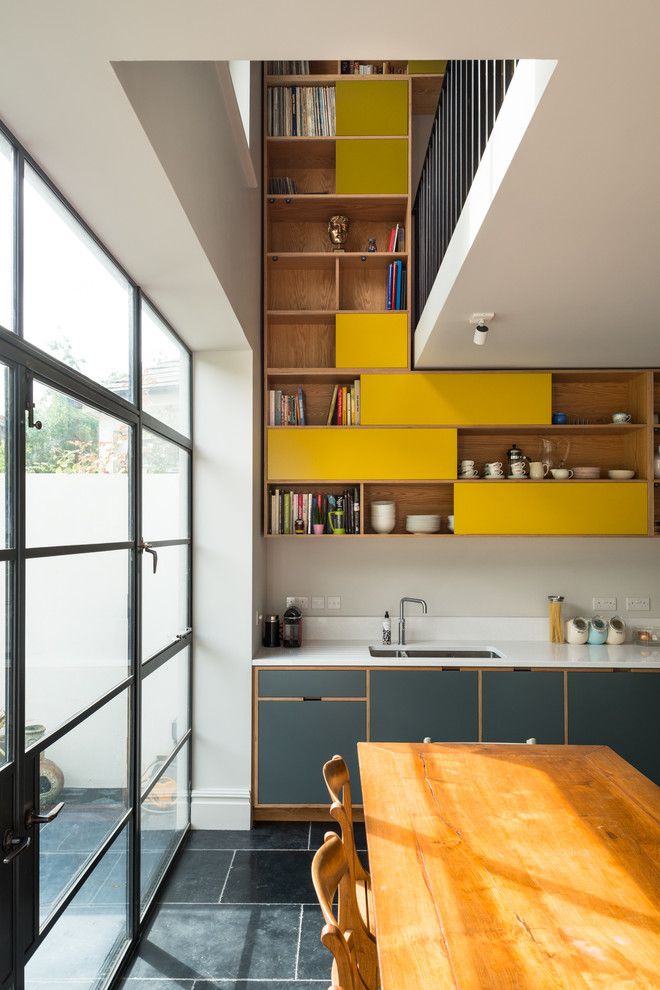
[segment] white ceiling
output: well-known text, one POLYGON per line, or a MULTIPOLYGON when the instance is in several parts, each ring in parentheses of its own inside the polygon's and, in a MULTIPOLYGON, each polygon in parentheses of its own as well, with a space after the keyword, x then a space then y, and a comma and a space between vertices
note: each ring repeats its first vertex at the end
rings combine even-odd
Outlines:
POLYGON ((220 0, 146 0, 105 3, 4 0, 0 17, 3 53, 0 63, 0 115, 194 348, 244 346, 240 323, 216 269, 111 65, 114 61, 183 61, 348 56, 362 52, 391 57, 508 57, 555 58, 560 62, 543 102, 449 299, 439 327, 452 364, 473 364, 476 348, 455 352, 454 332, 474 309, 496 310, 499 319, 483 358, 498 364, 498 347, 509 348, 504 364, 660 363, 658 336, 658 179, 659 174, 657 41, 660 25, 660 5, 654 0, 597 0, 538 2, 526 0, 409 0, 402 18, 400 0, 337 0, 331 10, 319 0, 227 3, 220 0))

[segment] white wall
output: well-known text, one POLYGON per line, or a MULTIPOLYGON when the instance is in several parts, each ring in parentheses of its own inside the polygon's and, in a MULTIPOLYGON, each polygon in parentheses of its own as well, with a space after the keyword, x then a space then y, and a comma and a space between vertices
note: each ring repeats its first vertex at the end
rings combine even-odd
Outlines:
POLYGON ((250 827, 251 729, 251 664, 255 608, 260 606, 260 553, 254 546, 254 505, 259 500, 252 474, 255 443, 253 391, 253 359, 251 351, 197 353, 193 360, 195 400, 194 505, 195 520, 194 539, 194 707, 193 826, 209 828, 250 827))
MULTIPOLYGON (((382 615, 385 609, 397 609, 400 596, 409 595, 425 597, 432 615, 465 616, 545 616, 548 593, 565 594, 568 608, 576 613, 592 613, 592 596, 617 595, 620 613, 624 615, 625 597, 633 595, 651 597, 651 614, 660 614, 660 540, 641 539, 541 538, 476 538, 451 540, 416 537, 405 539, 350 541, 339 538, 314 542, 313 538, 271 541, 268 548, 267 609, 281 612, 286 594, 305 595, 341 595, 342 611, 316 614, 341 615, 382 615)), ((643 620, 644 613, 630 613, 627 618, 643 620)))

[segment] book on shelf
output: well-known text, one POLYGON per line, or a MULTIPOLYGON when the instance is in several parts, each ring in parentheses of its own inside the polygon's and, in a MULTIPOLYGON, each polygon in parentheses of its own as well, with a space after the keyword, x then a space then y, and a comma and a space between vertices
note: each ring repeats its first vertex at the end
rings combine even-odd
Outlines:
POLYGON ((360 379, 358 378, 350 385, 335 385, 333 391, 330 402, 326 425, 353 426, 360 424, 360 379))
POLYGON ((388 244, 388 252, 392 253, 403 252, 405 248, 405 229, 402 224, 397 223, 394 227, 391 228, 388 244))
POLYGON ((296 391, 293 395, 287 394, 278 389, 270 390, 268 394, 269 406, 268 422, 270 426, 306 426, 304 393, 302 386, 298 386, 296 391))
POLYGON ((407 307, 407 270, 400 259, 391 263, 388 267, 387 283, 386 310, 405 310, 407 307))
POLYGON ((335 136, 336 106, 334 86, 292 86, 269 86, 267 96, 268 134, 275 137, 290 136, 335 136))
POLYGON ((347 534, 360 534, 361 521, 360 486, 352 486, 340 492, 306 492, 291 490, 283 490, 278 487, 271 489, 269 496, 269 534, 274 535, 314 535, 314 526, 323 526, 323 533, 332 533, 328 518, 329 511, 342 510, 344 514, 344 529, 347 534))
POLYGON ((297 191, 295 179, 288 177, 270 177, 268 181, 268 193, 276 195, 295 195, 297 191))
POLYGON ((268 75, 308 75, 310 72, 310 64, 308 60, 289 61, 281 60, 268 61, 266 70, 268 75))

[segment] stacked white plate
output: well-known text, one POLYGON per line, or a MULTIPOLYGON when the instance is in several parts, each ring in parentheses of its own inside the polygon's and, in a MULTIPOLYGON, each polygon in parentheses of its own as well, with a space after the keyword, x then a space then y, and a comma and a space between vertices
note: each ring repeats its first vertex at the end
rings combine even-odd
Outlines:
POLYGON ((416 515, 408 515, 406 518, 406 528, 407 532, 415 534, 436 533, 440 531, 441 519, 441 515, 431 514, 418 514, 416 515))
POLYGON ((583 466, 573 468, 573 477, 576 479, 588 480, 593 479, 599 479, 601 474, 601 467, 587 467, 583 466))

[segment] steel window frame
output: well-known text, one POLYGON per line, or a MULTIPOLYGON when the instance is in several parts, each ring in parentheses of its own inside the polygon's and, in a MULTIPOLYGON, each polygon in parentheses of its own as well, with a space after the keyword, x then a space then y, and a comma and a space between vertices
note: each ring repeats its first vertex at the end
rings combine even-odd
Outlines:
POLYGON ((0 361, 10 369, 12 429, 8 444, 8 492, 13 513, 13 547, 0 550, 0 561, 8 562, 8 652, 10 656, 8 694, 12 707, 12 725, 5 728, 10 758, 0 771, 13 775, 14 830, 21 828, 24 809, 36 796, 22 791, 23 783, 30 791, 25 768, 48 748, 126 690, 129 716, 128 759, 129 808, 62 897, 43 926, 39 928, 39 896, 38 841, 34 843, 34 881, 32 887, 33 940, 26 952, 21 920, 20 886, 14 871, 13 900, 14 990, 24 990, 24 967, 124 828, 128 828, 129 867, 126 941, 106 978, 106 986, 114 980, 143 932, 158 891, 181 848, 190 825, 192 772, 193 676, 192 607, 193 583, 192 564, 193 520, 192 457, 188 461, 188 538, 155 541, 153 546, 188 545, 187 604, 187 629, 181 636, 142 663, 141 656, 141 570, 142 440, 143 428, 193 454, 193 365, 192 352, 160 311, 4 123, 0 119, 0 132, 13 149, 13 331, 0 325, 0 361), (24 747, 26 562, 30 559, 127 550, 129 554, 129 675, 26 751, 24 747), (62 207, 127 283, 131 297, 129 372, 131 399, 126 399, 36 347, 24 337, 24 186, 27 163, 62 207), (131 455, 129 461, 129 540, 116 542, 40 547, 25 547, 25 407, 28 382, 31 377, 126 423, 131 431, 131 455), (182 749, 188 743, 187 780, 188 823, 164 865, 163 873, 143 913, 140 900, 140 863, 141 757, 141 686, 143 679, 188 647, 188 728, 150 786, 150 791, 182 749), (185 436, 143 410, 141 380, 141 310, 145 302, 188 358, 188 411, 191 436, 185 436))

